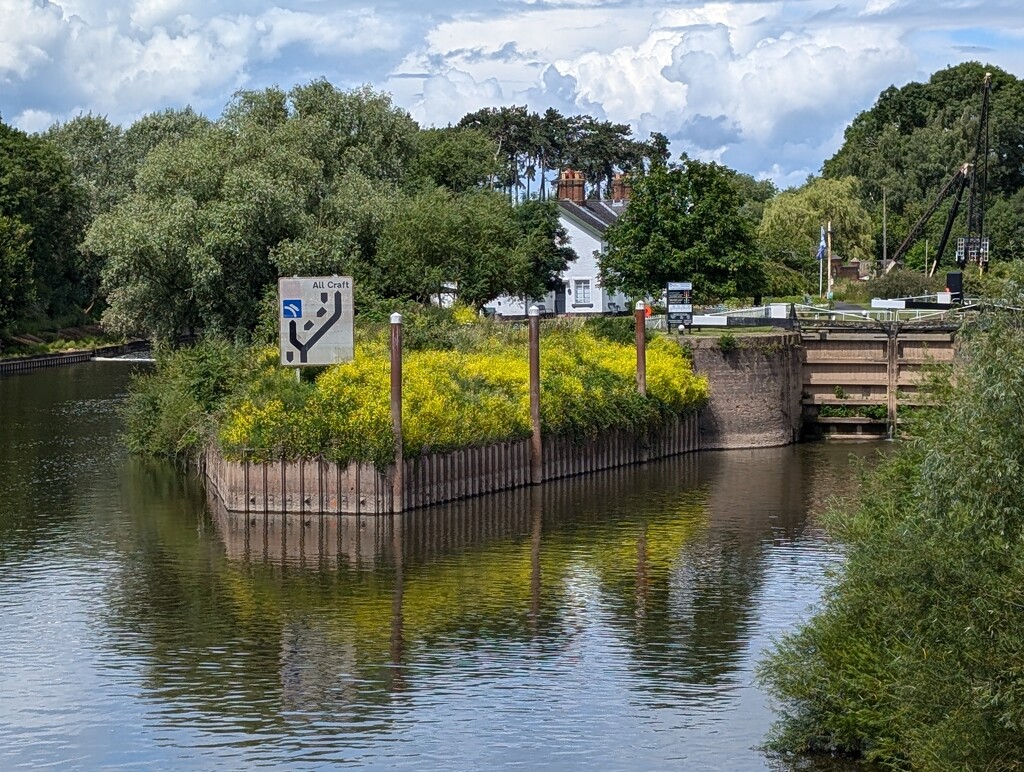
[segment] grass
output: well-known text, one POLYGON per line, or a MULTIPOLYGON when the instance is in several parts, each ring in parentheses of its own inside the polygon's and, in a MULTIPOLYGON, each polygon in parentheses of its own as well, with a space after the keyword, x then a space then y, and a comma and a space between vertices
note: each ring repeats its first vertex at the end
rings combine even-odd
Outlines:
POLYGON ((99 347, 124 343, 123 338, 101 334, 80 334, 80 327, 73 330, 65 330, 37 335, 0 335, 0 360, 90 350, 99 347))

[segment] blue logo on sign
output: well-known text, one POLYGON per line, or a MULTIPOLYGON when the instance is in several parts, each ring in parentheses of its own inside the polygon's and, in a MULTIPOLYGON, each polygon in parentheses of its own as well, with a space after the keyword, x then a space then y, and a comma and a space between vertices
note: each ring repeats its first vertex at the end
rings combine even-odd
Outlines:
POLYGON ((301 299, 288 299, 282 301, 283 310, 282 311, 283 318, 302 318, 302 303, 301 299))

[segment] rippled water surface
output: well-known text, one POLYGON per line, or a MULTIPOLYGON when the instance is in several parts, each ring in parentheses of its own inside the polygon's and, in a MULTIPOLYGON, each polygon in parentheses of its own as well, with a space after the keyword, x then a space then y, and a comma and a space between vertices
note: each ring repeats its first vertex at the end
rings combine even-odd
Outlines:
POLYGON ((0 379, 0 768, 55 766, 63 768, 319 768, 346 765, 375 768, 676 769, 755 770, 773 766, 757 749, 773 719, 765 697, 753 683, 753 667, 772 637, 790 629, 819 597, 826 569, 840 558, 812 518, 830 498, 854 490, 851 454, 870 459, 878 448, 821 445, 693 455, 388 518, 231 518, 208 506, 201 485, 167 465, 131 459, 119 445, 117 406, 128 384, 129 363, 94 363, 0 379))

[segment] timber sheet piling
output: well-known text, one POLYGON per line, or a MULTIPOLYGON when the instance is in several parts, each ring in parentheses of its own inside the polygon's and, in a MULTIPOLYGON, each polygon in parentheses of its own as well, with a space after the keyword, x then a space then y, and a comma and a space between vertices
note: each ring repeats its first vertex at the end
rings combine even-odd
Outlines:
MULTIPOLYGON (((254 460, 250 455, 238 460, 227 460, 213 447, 206 452, 202 467, 209 488, 229 513, 318 514, 389 514, 394 512, 394 467, 381 470, 368 463, 338 464, 318 457, 295 460, 254 460)), ((506 490, 524 488, 532 483, 530 438, 403 459, 404 509, 414 509, 506 490)), ((695 411, 654 431, 635 434, 617 429, 592 438, 544 437, 543 477, 550 480, 581 475, 700 450, 699 416, 695 411)))

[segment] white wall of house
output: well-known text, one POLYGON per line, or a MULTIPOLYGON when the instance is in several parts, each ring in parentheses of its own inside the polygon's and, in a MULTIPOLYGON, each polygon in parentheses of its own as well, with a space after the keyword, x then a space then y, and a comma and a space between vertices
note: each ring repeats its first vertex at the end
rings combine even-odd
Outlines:
MULTIPOLYGON (((596 314, 626 310, 627 300, 622 293, 609 293, 600 285, 598 260, 595 254, 603 249, 603 243, 591 230, 581 226, 572 218, 562 215, 559 220, 567 232, 570 246, 577 256, 561 274, 565 302, 564 312, 568 314, 596 314)), ((518 316, 525 315, 530 304, 537 303, 543 305, 543 312, 554 313, 560 304, 556 302, 555 293, 549 293, 543 298, 534 299, 528 302, 505 295, 487 304, 499 316, 518 316)))
POLYGON ((589 314, 623 310, 627 300, 619 293, 608 293, 601 285, 599 279, 599 266, 596 254, 603 250, 603 241, 594 235, 592 231, 581 226, 573 218, 562 216, 561 221, 569 236, 569 243, 578 258, 570 263, 561 275, 566 288, 566 300, 565 311, 569 314, 589 314))

